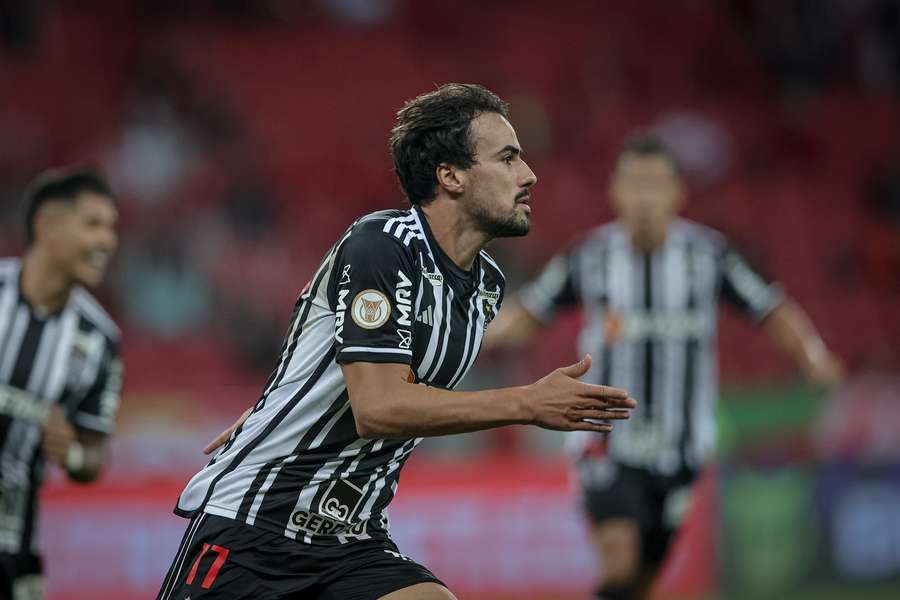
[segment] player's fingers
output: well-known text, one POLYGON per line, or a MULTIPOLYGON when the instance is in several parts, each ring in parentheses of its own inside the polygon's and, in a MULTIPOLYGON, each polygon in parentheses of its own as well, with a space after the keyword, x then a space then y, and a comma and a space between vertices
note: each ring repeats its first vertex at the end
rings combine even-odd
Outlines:
POLYGON ((598 423, 587 421, 578 421, 571 424, 571 430, 576 431, 590 431, 594 432, 607 433, 613 431, 613 425, 606 423, 598 423))
POLYGON ((579 409, 572 412, 572 415, 578 420, 590 419, 603 420, 620 420, 629 419, 632 411, 623 409, 611 409, 607 410, 589 409, 579 409))
POLYGON ((221 433, 203 449, 204 454, 210 454, 224 444, 230 437, 236 429, 242 425, 253 412, 253 407, 249 407, 233 425, 221 433))
POLYGON ((568 377, 577 378, 585 374, 589 370, 592 360, 590 355, 588 353, 583 359, 576 363, 565 367, 560 368, 560 372, 568 377))
POLYGON ((232 426, 232 427, 222 432, 213 440, 204 447, 203 453, 209 455, 223 445, 229 438, 237 426, 232 426))
POLYGON ((609 405, 612 405, 632 408, 636 405, 636 401, 628 396, 628 392, 624 390, 607 386, 581 383, 579 386, 577 392, 580 396, 588 398, 601 399, 607 401, 609 405))

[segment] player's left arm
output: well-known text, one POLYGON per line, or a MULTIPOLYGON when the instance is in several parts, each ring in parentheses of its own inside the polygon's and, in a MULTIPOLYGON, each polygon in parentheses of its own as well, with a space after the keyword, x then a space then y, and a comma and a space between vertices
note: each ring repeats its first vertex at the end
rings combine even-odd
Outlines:
POLYGON ((71 480, 83 483, 88 483, 96 479, 103 467, 105 459, 106 434, 73 427, 59 407, 53 406, 44 424, 44 451, 48 458, 65 470, 71 480))
POLYGON ((71 480, 82 483, 88 483, 96 479, 106 463, 106 444, 109 435, 112 431, 119 404, 122 378, 122 365, 116 346, 111 346, 107 351, 95 382, 71 415, 66 415, 57 405, 52 408, 44 425, 44 450, 47 456, 65 470, 71 480))
POLYGON ((797 302, 787 296, 780 285, 771 283, 750 266, 748 262, 733 248, 727 247, 720 258, 722 278, 721 297, 741 310, 760 325, 777 346, 791 359, 813 383, 828 386, 838 385, 844 379, 844 368, 840 359, 829 350, 809 317, 797 302))
POLYGON ((811 320, 798 303, 789 298, 784 298, 761 322, 762 327, 777 346, 794 361, 811 382, 828 387, 836 386, 842 382, 845 376, 845 371, 842 361, 828 349, 811 320))

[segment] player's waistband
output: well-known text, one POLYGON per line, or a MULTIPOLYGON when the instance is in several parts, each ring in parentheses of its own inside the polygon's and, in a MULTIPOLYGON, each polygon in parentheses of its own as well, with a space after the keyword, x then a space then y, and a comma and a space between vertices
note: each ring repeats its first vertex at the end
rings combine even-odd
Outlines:
POLYGON ((228 518, 238 522, 279 534, 302 543, 317 545, 338 545, 361 539, 389 539, 388 525, 386 516, 382 514, 375 515, 368 519, 347 523, 326 515, 304 510, 296 510, 290 515, 288 524, 275 522, 262 515, 256 515, 252 524, 243 519, 236 518, 233 511, 208 504, 200 509, 188 511, 175 507, 174 514, 186 518, 193 518, 202 513, 228 518))

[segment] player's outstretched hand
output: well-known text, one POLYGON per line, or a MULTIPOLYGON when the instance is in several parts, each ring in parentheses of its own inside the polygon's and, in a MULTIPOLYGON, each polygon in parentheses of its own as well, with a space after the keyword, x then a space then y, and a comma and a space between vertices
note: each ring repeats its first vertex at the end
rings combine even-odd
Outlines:
POLYGON ((846 378, 846 369, 840 358, 830 352, 825 351, 818 359, 811 364, 807 370, 807 376, 813 384, 829 389, 840 386, 846 378))
POLYGON ((225 443, 239 426, 243 424, 253 411, 253 406, 247 409, 235 423, 221 433, 203 449, 204 454, 210 454, 215 451, 225 443))
POLYGON ((623 390, 606 386, 589 384, 577 380, 589 370, 591 363, 591 355, 587 355, 580 361, 570 366, 559 368, 527 387, 526 402, 531 414, 530 423, 549 429, 565 431, 583 430, 601 432, 610 432, 613 425, 596 421, 628 419, 637 402, 623 390))

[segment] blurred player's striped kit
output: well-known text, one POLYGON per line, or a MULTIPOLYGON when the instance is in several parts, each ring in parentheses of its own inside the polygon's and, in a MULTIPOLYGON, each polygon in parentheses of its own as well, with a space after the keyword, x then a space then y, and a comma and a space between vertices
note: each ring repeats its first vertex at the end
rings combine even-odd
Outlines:
MULTIPOLYGON (((631 419, 616 424, 614 433, 607 436, 609 456, 619 463, 669 475, 684 469, 695 471, 702 467, 713 449, 715 440, 714 405, 718 392, 716 361, 716 329, 719 299, 727 301, 760 321, 783 299, 779 286, 771 285, 758 275, 718 232, 687 220, 676 220, 662 249, 649 256, 635 249, 625 228, 618 222, 599 227, 587 235, 584 240, 550 262, 538 279, 523 292, 523 303, 532 315, 548 323, 559 309, 579 303, 584 307, 584 322, 579 341, 579 352, 594 354, 595 361, 585 380, 628 390, 639 401, 631 419)), ((599 437, 589 432, 574 432, 568 437, 574 450, 580 453, 599 437)))

